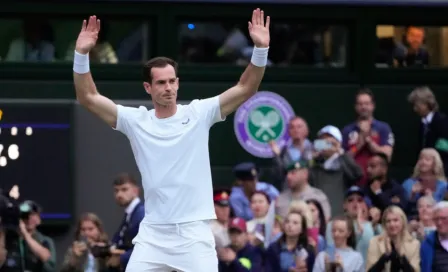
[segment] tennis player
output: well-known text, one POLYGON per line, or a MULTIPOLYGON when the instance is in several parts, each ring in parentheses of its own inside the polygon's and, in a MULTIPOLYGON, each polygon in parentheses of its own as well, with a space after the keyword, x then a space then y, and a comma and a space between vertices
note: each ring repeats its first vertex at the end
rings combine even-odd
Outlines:
POLYGON ((99 93, 92 78, 89 66, 89 51, 95 46, 100 28, 100 20, 93 16, 83 22, 81 30, 77 40, 73 66, 76 95, 79 102, 113 128, 125 134, 129 140, 142 178, 145 202, 145 217, 140 225, 139 232, 134 241, 134 249, 126 268, 128 272, 172 271, 199 272, 208 272, 219 271, 214 239, 208 221, 216 218, 214 210, 212 185, 208 146, 209 130, 216 122, 224 121, 226 116, 232 113, 244 102, 256 93, 262 80, 267 62, 270 38, 269 30, 270 18, 264 16, 263 10, 255 9, 248 25, 250 36, 255 46, 250 63, 235 86, 215 97, 193 101, 187 105, 176 104, 179 81, 176 62, 166 57, 157 57, 150 60, 144 65, 144 89, 152 98, 154 109, 148 110, 143 106, 136 108, 119 105, 99 93))

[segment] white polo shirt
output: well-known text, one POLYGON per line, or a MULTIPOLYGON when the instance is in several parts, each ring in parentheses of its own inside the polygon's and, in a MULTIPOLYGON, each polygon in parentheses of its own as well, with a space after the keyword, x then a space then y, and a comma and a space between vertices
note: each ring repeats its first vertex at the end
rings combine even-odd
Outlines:
POLYGON ((218 96, 211 98, 193 101, 188 105, 177 105, 176 114, 168 118, 160 119, 156 117, 154 109, 148 111, 145 107, 134 108, 118 105, 117 130, 125 134, 129 140, 134 154, 137 165, 141 174, 145 201, 145 222, 152 224, 170 224, 213 219, 216 218, 213 201, 213 195, 208 143, 209 139, 209 129, 215 122, 222 121, 218 96))

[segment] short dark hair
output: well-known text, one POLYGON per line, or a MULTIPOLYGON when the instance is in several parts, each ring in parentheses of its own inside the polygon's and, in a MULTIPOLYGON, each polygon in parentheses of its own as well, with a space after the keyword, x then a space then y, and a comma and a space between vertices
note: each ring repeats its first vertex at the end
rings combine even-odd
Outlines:
POLYGON ((368 95, 371 99, 374 104, 375 102, 375 100, 373 92, 369 89, 367 88, 364 88, 360 89, 357 93, 355 97, 355 103, 356 103, 359 96, 362 95, 368 95))
POLYGON ((151 59, 144 64, 143 71, 143 81, 151 84, 152 82, 152 68, 163 68, 167 66, 167 65, 171 65, 174 69, 177 77, 178 69, 178 63, 175 61, 169 58, 165 57, 156 57, 151 59))
POLYGON ((134 185, 134 186, 138 186, 138 185, 135 178, 130 174, 128 173, 121 173, 114 179, 113 184, 115 186, 120 186, 128 183, 134 185))
POLYGON ((389 165, 389 160, 388 156, 384 153, 380 152, 378 152, 374 153, 371 157, 378 157, 382 160, 384 165, 387 166, 389 165))

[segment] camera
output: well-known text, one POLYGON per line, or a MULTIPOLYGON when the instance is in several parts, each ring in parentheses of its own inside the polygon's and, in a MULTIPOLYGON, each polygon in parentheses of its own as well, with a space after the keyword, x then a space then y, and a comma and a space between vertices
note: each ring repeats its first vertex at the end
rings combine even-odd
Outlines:
POLYGON ((96 258, 105 258, 110 256, 111 255, 110 250, 110 245, 106 245, 108 244, 104 245, 95 245, 90 248, 91 254, 96 258))

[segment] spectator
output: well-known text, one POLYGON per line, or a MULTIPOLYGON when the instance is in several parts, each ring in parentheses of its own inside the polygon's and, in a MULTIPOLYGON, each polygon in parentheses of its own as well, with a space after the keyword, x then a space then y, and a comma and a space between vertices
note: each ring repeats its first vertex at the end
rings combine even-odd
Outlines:
POLYGON ((21 243, 14 243, 8 250, 7 260, 3 267, 4 271, 22 271, 45 272, 51 272, 56 271, 56 253, 53 240, 49 237, 39 232, 37 228, 41 223, 41 216, 40 218, 41 208, 35 202, 27 200, 19 206, 23 220, 20 221, 19 228, 19 232, 22 239, 18 240, 21 243))
POLYGON ((406 216, 402 209, 397 206, 390 206, 384 211, 382 219, 383 229, 386 231, 382 234, 374 237, 370 242, 368 250, 368 254, 366 268, 368 272, 385 271, 391 272, 394 271, 420 271, 420 256, 419 252, 420 246, 420 242, 411 236, 408 229, 406 216))
POLYGON ((422 244, 420 252, 421 256, 421 272, 443 272, 448 271, 448 203, 446 200, 441 202, 437 203, 434 209, 434 220, 436 224, 436 231, 428 234, 422 244))
POLYGON ((394 66, 403 67, 426 67, 429 63, 429 55, 427 51, 424 47, 423 43, 425 36, 425 32, 424 27, 410 26, 406 28, 406 32, 403 38, 403 42, 398 44, 394 51, 394 66))
POLYGON ((313 227, 315 227, 319 229, 319 233, 323 238, 325 235, 326 231, 326 227, 327 221, 324 214, 322 206, 317 200, 313 199, 310 199, 305 202, 307 203, 312 217, 313 223, 313 227))
MULTIPOLYGON (((356 238, 356 250, 362 254, 364 260, 368 259, 367 258, 367 253, 369 242, 374 236, 374 230, 371 222, 366 221, 367 216, 365 207, 370 207, 370 200, 366 196, 364 190, 356 186, 352 186, 346 193, 346 199, 344 204, 344 208, 346 212, 346 215, 350 217, 353 221, 356 238)), ((332 221, 327 226, 326 238, 327 246, 334 246, 334 242, 332 236, 331 229, 332 231, 332 221)))
POLYGON ((386 155, 382 153, 376 153, 371 156, 368 162, 367 169, 367 176, 369 180, 369 185, 367 188, 367 195, 371 200, 373 205, 383 211, 390 205, 396 205, 404 210, 407 206, 407 200, 403 188, 400 184, 388 177, 388 159, 386 155))
POLYGON ((436 202, 443 200, 447 191, 447 185, 442 162, 440 156, 436 150, 432 148, 425 148, 420 152, 420 156, 415 166, 413 175, 402 184, 409 202, 407 209, 408 216, 413 216, 417 214, 416 208, 416 204, 419 198, 424 195, 430 195, 434 198, 436 202))
POLYGON ((421 241, 430 233, 436 229, 435 223, 433 219, 434 213, 433 209, 436 203, 432 196, 423 196, 417 201, 418 218, 411 220, 409 226, 411 235, 421 241))
POLYGON ((421 119, 419 137, 420 135, 420 141, 419 151, 424 148, 435 148, 439 153, 445 166, 445 173, 448 173, 448 117, 443 113, 439 111, 439 106, 435 96, 431 90, 427 87, 421 87, 414 90, 408 97, 409 102, 413 104, 414 110, 421 119))
MULTIPOLYGON (((13 40, 9 46, 8 52, 5 59, 6 61, 17 62, 52 62, 55 57, 55 48, 53 44, 53 30, 49 23, 36 18, 29 18, 23 21, 23 37, 13 40)), ((73 56, 73 51, 71 53, 73 56)))
POLYGON ((125 270, 133 249, 133 245, 132 241, 137 235, 140 223, 143 219, 145 214, 143 202, 139 199, 139 188, 135 179, 130 174, 122 173, 114 180, 114 189, 116 202, 122 207, 125 208, 125 214, 118 230, 114 235, 112 241, 115 248, 111 251, 111 257, 108 258, 107 265, 110 269, 117 269, 121 268, 125 270))
POLYGON ((275 200, 279 194, 278 190, 272 185, 267 183, 258 181, 258 171, 255 163, 247 162, 236 165, 233 170, 235 176, 237 180, 237 186, 233 186, 230 198, 230 204, 236 217, 240 217, 248 221, 253 218, 253 214, 250 208, 250 203, 249 199, 252 194, 256 191, 263 191, 269 196, 271 201, 275 200))
POLYGON ((325 218, 328 219, 331 217, 331 210, 327 196, 319 189, 310 186, 308 181, 309 175, 309 162, 305 160, 301 160, 293 162, 287 168, 287 179, 288 189, 283 190, 277 199, 276 204, 276 213, 283 217, 287 215, 290 205, 293 200, 301 200, 305 201, 311 199, 315 199, 320 202, 325 214, 325 218))
POLYGON ((313 247, 308 243, 307 226, 307 220, 299 213, 291 211, 286 217, 283 225, 284 233, 282 237, 275 243, 271 244, 266 253, 265 268, 264 272, 300 272, 311 271, 314 264, 315 255, 313 247))
POLYGON ((348 154, 344 153, 341 147, 342 139, 342 135, 339 129, 333 126, 324 126, 318 133, 318 139, 314 141, 315 159, 315 163, 310 170, 310 184, 322 190, 328 197, 333 209, 333 214, 339 214, 343 212, 342 208, 344 200, 344 196, 347 189, 356 184, 359 179, 363 177, 363 172, 360 166, 354 161, 353 157, 348 154))
POLYGON ((61 268, 61 272, 76 272, 81 271, 102 272, 106 272, 107 270, 105 259, 99 258, 95 258, 92 254, 89 248, 97 244, 108 244, 108 238, 101 221, 98 216, 92 213, 86 213, 81 216, 78 222, 75 232, 75 240, 70 248, 69 247, 65 255, 64 261, 61 268))
POLYGON ((289 121, 288 128, 288 132, 291 139, 290 143, 281 149, 277 145, 274 141, 271 141, 270 144, 272 150, 275 156, 274 159, 274 175, 276 178, 276 183, 283 189, 285 186, 285 180, 287 172, 285 171, 286 167, 296 161, 303 160, 308 160, 312 159, 312 152, 313 150, 312 143, 307 139, 309 132, 308 126, 306 122, 303 118, 296 116, 289 121))
POLYGON ((246 221, 241 218, 234 218, 230 221, 229 228, 229 234, 231 242, 230 247, 220 248, 217 251, 219 263, 219 272, 242 272, 251 271, 255 272, 262 271, 262 257, 260 249, 251 245, 248 240, 246 221))
POLYGON ((249 239, 252 244, 256 246, 261 245, 264 241, 265 236, 264 227, 266 222, 266 217, 268 213, 270 205, 270 200, 268 195, 261 191, 257 191, 252 195, 250 199, 251 203, 250 205, 254 218, 247 222, 247 231, 249 235, 249 239))
POLYGON ((358 252, 354 250, 356 243, 355 233, 352 220, 346 216, 337 217, 332 220, 332 237, 334 241, 334 247, 328 248, 325 252, 321 252, 317 255, 314 267, 312 271, 315 272, 338 271, 338 270, 346 272, 360 272, 364 271, 364 263, 362 255, 358 252))
POLYGON ((230 239, 228 235, 228 229, 227 227, 230 216, 229 195, 230 191, 225 189, 215 189, 213 194, 215 211, 217 219, 216 220, 212 220, 210 224, 213 235, 214 235, 216 247, 219 248, 226 247, 230 245, 230 239))
POLYGON ((307 228, 308 240, 309 244, 315 248, 318 253, 324 249, 325 249, 325 241, 324 237, 319 234, 319 228, 314 226, 313 217, 308 205, 306 202, 300 200, 296 200, 291 202, 291 204, 288 213, 292 212, 296 212, 302 215, 302 216, 307 222, 307 228))
POLYGON ((364 172, 364 177, 359 181, 358 186, 363 187, 367 182, 366 172, 368 159, 375 153, 385 153, 390 161, 393 152, 394 140, 394 136, 389 125, 385 122, 374 119, 373 115, 375 108, 375 103, 373 93, 367 89, 362 89, 357 93, 355 107, 358 117, 356 121, 346 126, 342 131, 343 139, 343 148, 348 152, 353 155, 355 160, 362 168, 364 172))

